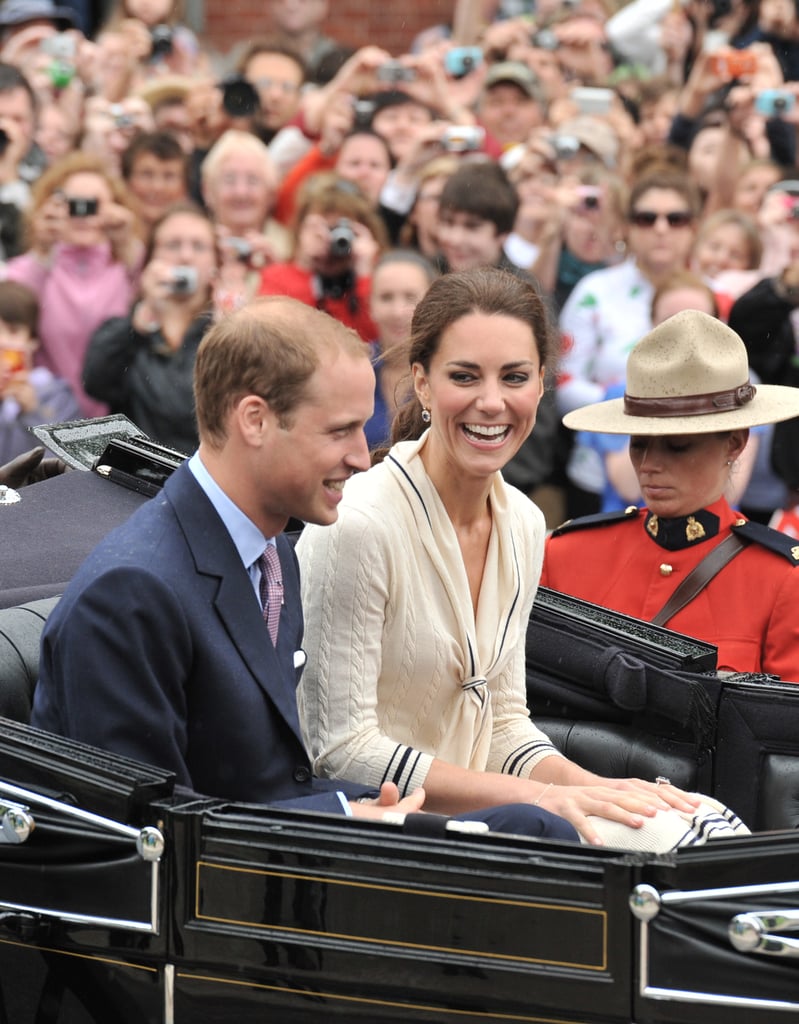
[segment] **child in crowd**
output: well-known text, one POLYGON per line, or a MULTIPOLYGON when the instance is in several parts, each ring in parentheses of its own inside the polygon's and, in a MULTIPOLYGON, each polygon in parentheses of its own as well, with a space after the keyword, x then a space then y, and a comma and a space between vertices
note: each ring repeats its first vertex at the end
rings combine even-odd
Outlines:
POLYGON ((66 382, 44 367, 33 367, 33 359, 38 343, 36 335, 39 307, 36 294, 24 285, 11 281, 0 281, 0 464, 4 464, 32 447, 33 441, 28 428, 45 423, 59 422, 79 418, 80 412, 75 398, 66 382))

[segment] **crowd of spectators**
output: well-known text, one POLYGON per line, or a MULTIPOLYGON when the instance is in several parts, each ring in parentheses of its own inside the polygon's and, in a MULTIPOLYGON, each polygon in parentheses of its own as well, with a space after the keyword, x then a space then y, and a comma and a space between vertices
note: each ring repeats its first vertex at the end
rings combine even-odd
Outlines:
MULTIPOLYGON (((379 365, 377 411, 369 439, 382 444, 405 384, 391 351, 403 340, 414 305, 438 273, 494 265, 534 279, 561 328, 562 345, 533 434, 505 472, 512 483, 541 502, 550 526, 567 517, 638 498, 614 470, 615 446, 571 436, 558 424, 562 413, 619 392, 629 350, 660 318, 657 305, 668 292, 668 309, 707 308, 739 331, 761 382, 799 385, 799 175, 796 152, 799 121, 799 15, 787 0, 540 0, 536 3, 452 0, 449 23, 429 26, 401 54, 328 36, 328 0, 265 4, 263 34, 222 55, 183 24, 176 0, 118 0, 100 21, 82 0, 2 0, 0 7, 0 278, 16 287, 0 292, 0 448, 8 458, 28 448, 22 425, 123 411, 156 441, 189 453, 196 443, 190 385, 194 353, 208 324, 260 294, 285 294, 324 309, 358 331, 379 365)), ((767 522, 799 498, 799 427, 793 421, 755 435, 738 500, 749 515, 767 522)))

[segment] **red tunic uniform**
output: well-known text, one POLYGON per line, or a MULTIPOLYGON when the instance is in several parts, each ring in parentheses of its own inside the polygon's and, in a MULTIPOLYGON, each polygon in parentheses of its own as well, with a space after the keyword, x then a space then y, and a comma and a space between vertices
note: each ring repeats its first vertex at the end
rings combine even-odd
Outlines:
MULTIPOLYGON (((722 500, 684 520, 659 520, 643 511, 602 525, 582 526, 578 521, 547 541, 541 585, 650 622, 682 581, 712 548, 729 536, 734 525, 746 522, 722 500)), ((752 523, 734 531, 747 543, 744 549, 730 562, 692 600, 666 623, 667 628, 717 645, 719 670, 771 673, 786 681, 799 682, 799 570, 799 546, 793 539, 752 523)))

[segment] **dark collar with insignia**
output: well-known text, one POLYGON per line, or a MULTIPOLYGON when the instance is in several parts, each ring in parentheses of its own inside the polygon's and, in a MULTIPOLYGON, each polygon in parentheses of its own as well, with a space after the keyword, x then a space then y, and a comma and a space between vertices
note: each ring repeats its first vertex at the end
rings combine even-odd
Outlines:
POLYGON ((688 516, 669 518, 660 517, 650 511, 646 515, 643 526, 647 533, 658 545, 667 550, 673 551, 686 549, 718 535, 720 527, 720 518, 706 509, 701 509, 688 516))

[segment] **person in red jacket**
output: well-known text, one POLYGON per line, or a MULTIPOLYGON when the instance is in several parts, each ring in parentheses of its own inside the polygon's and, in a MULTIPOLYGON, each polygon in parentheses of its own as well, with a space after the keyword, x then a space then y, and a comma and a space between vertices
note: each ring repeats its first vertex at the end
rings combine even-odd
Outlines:
POLYGON ((355 183, 331 174, 321 174, 310 177, 303 187, 297 207, 294 251, 291 261, 269 265, 263 271, 258 295, 285 295, 323 310, 357 332, 366 343, 376 337, 376 328, 369 313, 372 268, 387 243, 386 231, 374 206, 355 183))
POLYGON ((578 518, 555 530, 546 545, 542 585, 717 645, 719 670, 771 673, 786 681, 799 682, 799 547, 796 540, 745 518, 730 507, 724 495, 752 427, 799 416, 799 388, 750 384, 746 348, 737 333, 714 318, 692 309, 672 316, 642 338, 628 357, 625 397, 582 407, 563 417, 568 428, 630 435, 630 455, 647 507, 578 518))

